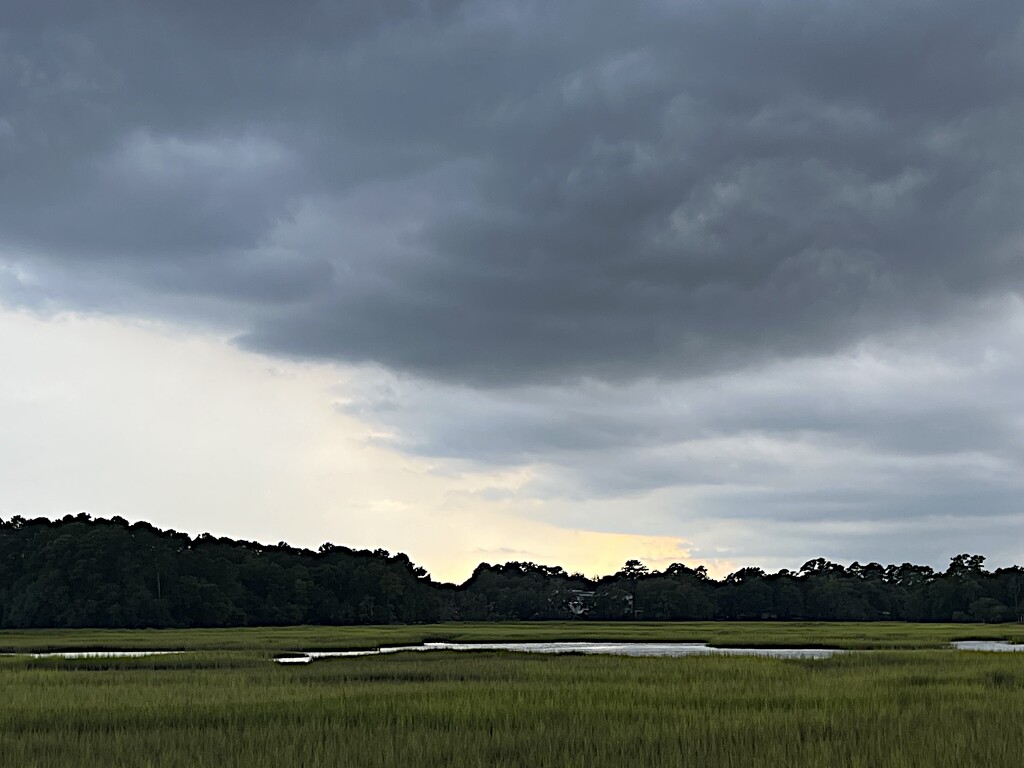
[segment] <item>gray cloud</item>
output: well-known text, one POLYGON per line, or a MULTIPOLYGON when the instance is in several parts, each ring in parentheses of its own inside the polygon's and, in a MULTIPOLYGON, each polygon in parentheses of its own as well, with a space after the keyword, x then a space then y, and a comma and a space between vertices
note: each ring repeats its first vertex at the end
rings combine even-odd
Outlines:
POLYGON ((762 561, 767 551, 785 565, 816 552, 840 559, 915 558, 940 565, 954 547, 985 551, 1004 564, 1023 555, 1008 532, 1019 530, 1024 492, 1024 413, 1018 393, 1024 373, 1017 352, 1024 338, 1024 310, 1017 300, 992 308, 988 315, 862 343, 854 350, 815 358, 803 357, 705 377, 612 384, 590 380, 573 387, 543 386, 482 390, 367 372, 341 403, 343 410, 379 427, 385 441, 406 452, 452 459, 472 458, 478 465, 527 467, 532 474, 513 496, 540 516, 556 513, 562 524, 601 530, 676 535, 705 544, 726 542, 725 552, 693 555, 762 561))
MULTIPOLYGON (((48 312, 65 308, 152 316, 227 330, 246 348, 273 355, 366 365, 376 383, 347 396, 346 410, 392 434, 390 444, 410 453, 493 466, 533 466, 539 474, 523 494, 555 499, 600 499, 687 491, 686 503, 650 518, 694 525, 695 507, 720 520, 774 519, 784 526, 858 521, 867 538, 873 521, 920 520, 982 506, 994 515, 1015 515, 1021 453, 1015 298, 1024 287, 1024 10, 1019 2, 743 2, 415 0, 227 3, 13 0, 0 27, 0 302, 48 312)), ((604 519, 590 524, 621 530, 621 511, 604 519)))
POLYGON ((765 436, 793 442, 839 437, 846 447, 871 454, 931 457, 968 453, 1019 456, 1024 414, 1020 414, 1019 385, 1024 373, 1015 351, 1024 339, 1020 301, 1009 301, 972 320, 963 317, 940 326, 863 342, 855 349, 824 356, 778 361, 715 375, 678 380, 646 379, 628 384, 612 384, 591 379, 572 386, 530 386, 492 390, 424 382, 379 371, 366 373, 364 386, 347 393, 341 408, 362 419, 394 428, 397 444, 406 451, 436 456, 472 456, 495 464, 522 463, 580 452, 612 454, 740 436, 765 436))
MULTIPOLYGON (((285 355, 377 363, 436 379, 487 384, 694 375, 781 356, 823 353, 922 318, 942 318, 992 292, 1019 289, 1023 60, 1020 4, 994 1, 981 9, 937 1, 892 7, 861 3, 669 4, 450 2, 247 4, 244 9, 158 2, 70 7, 60 3, 16 3, 2 37, 3 151, 0 214, 5 250, 64 272, 101 272, 148 295, 200 293, 237 304, 244 345, 285 355), (381 210, 382 229, 369 237, 360 219, 330 231, 301 231, 308 210, 339 216, 387 184, 432 198, 417 210, 381 210)), ((74 280, 53 280, 58 302, 75 305, 74 280)))

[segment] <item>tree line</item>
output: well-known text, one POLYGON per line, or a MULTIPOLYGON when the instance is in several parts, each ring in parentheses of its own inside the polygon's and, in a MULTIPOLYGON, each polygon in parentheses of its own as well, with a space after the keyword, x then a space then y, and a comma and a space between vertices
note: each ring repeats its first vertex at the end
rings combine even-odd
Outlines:
POLYGON ((1018 566, 986 571, 983 555, 955 555, 944 572, 920 565, 838 564, 821 558, 807 562, 797 571, 765 572, 758 568, 743 568, 717 581, 705 569, 677 563, 657 572, 632 559, 616 573, 596 580, 557 567, 517 561, 494 566, 483 562, 463 585, 437 583, 404 554, 352 549, 327 543, 313 551, 280 544, 270 545, 203 534, 196 537, 118 518, 96 519, 82 514, 53 521, 44 518, 0 520, 0 626, 5 628, 100 627, 209 627, 311 624, 367 624, 525 620, 785 620, 1019 622, 1024 614, 1024 569, 1018 566))

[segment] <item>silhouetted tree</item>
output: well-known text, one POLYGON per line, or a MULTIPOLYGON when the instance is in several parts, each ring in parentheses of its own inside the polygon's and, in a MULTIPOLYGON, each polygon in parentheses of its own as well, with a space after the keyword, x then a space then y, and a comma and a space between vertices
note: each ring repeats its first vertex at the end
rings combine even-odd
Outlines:
POLYGON ((594 580, 558 567, 526 562, 480 565, 463 585, 437 584, 405 555, 381 549, 356 551, 327 542, 314 552, 280 543, 273 545, 202 534, 196 537, 118 518, 103 521, 79 513, 56 521, 18 517, 0 523, 0 627, 163 627, 434 622, 452 620, 541 620, 580 617, 617 620, 639 618, 658 620, 752 619, 961 621, 986 622, 1019 620, 1024 614, 1024 569, 1017 566, 987 572, 983 555, 957 554, 942 574, 927 566, 853 563, 848 567, 820 558, 808 561, 795 573, 785 570, 769 575, 759 568, 741 568, 720 581, 709 578, 705 568, 676 563, 654 573, 638 560, 630 560, 615 574, 594 580))

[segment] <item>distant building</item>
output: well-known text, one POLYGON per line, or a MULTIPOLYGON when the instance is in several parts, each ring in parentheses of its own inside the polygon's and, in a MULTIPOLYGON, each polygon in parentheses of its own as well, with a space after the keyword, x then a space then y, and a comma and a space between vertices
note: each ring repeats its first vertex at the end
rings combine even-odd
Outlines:
POLYGON ((585 616, 593 606, 596 598, 596 592, 576 589, 570 590, 570 598, 567 604, 569 611, 575 617, 585 616))

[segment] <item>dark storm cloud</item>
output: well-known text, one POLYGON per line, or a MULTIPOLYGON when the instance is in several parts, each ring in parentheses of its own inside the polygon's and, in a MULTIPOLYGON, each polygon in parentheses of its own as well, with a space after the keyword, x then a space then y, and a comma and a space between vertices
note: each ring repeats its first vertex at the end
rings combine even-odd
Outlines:
POLYGON ((8 0, 0 14, 0 302, 42 312, 69 310, 152 316, 237 334, 237 344, 272 355, 362 364, 346 386, 343 407, 401 452, 444 460, 442 468, 515 469, 530 480, 480 491, 483 499, 572 528, 678 536, 694 541, 698 558, 804 558, 941 560, 965 547, 1017 559, 1024 470, 1021 348, 1024 342, 1024 6, 1019 1, 721 0, 717 2, 586 0, 325 0, 218 2, 191 0, 8 0))
MULTIPOLYGON (((987 317, 897 336, 840 354, 784 361, 717 375, 670 381, 649 378, 626 386, 587 380, 570 387, 534 386, 493 390, 437 385, 383 375, 367 376, 362 387, 348 390, 341 408, 363 420, 395 428, 393 440, 404 450, 431 456, 470 457, 497 465, 543 461, 572 454, 607 455, 609 461, 628 465, 630 452, 639 452, 638 465, 659 466, 659 456, 644 453, 686 445, 698 446, 683 465, 676 456, 667 455, 665 486, 703 469, 706 482, 721 482, 724 476, 754 477, 753 466, 741 472, 703 445, 708 441, 754 437, 797 443, 819 443, 830 451, 851 450, 861 454, 937 461, 954 454, 1001 456, 1012 466, 1024 459, 1022 433, 1024 418, 1019 392, 1024 373, 1017 351, 1024 343, 1021 304, 1015 300, 987 317)), ((766 456, 770 472, 786 457, 766 456)), ((603 471, 590 473, 607 484, 611 475, 603 471)))
POLYGON ((752 12, 733 6, 686 10, 655 32, 644 15, 595 40, 608 46, 583 52, 521 99, 506 98, 491 108, 478 136, 491 137, 476 210, 426 221, 414 259, 384 266, 401 274, 400 285, 369 293, 341 286, 334 298, 263 321, 248 342, 279 351, 375 360, 435 377, 501 383, 590 375, 606 378, 690 374, 767 357, 829 350, 877 329, 947 314, 991 291, 1019 285, 1020 179, 1014 171, 1021 159, 1019 8, 989 6, 984 20, 956 6, 920 5, 897 14, 833 5, 814 11, 800 4, 782 4, 752 12))
POLYGON ((179 296, 175 311, 188 315, 191 294, 229 303, 248 347, 292 356, 373 362, 437 379, 498 385, 566 380, 582 375, 620 381, 649 376, 676 377, 734 368, 759 360, 835 350, 868 334, 954 313, 987 295, 1020 289, 1024 49, 1019 2, 984 3, 669 3, 327 2, 219 4, 15 2, 6 14, 0 41, 0 243, 4 260, 36 275, 37 288, 64 305, 76 305, 76 272, 137 290, 140 305, 179 296), (379 227, 368 232, 365 203, 376 199, 379 227), (392 189, 399 204, 389 209, 380 187, 392 189))
POLYGON ((951 553, 965 548, 985 552, 1005 564, 1024 555, 1011 537, 1019 528, 1024 485, 1024 410, 1019 393, 1024 371, 1018 354, 1024 343, 1024 305, 1014 299, 989 315, 895 335, 840 354, 788 360, 715 375, 671 381, 649 379, 624 385, 588 380, 571 387, 543 386, 482 389, 431 383, 377 373, 344 390, 343 410, 378 428, 386 444, 422 456, 467 459, 488 468, 526 467, 530 478, 507 498, 524 500, 525 513, 546 516, 555 503, 561 525, 586 529, 680 536, 722 549, 693 556, 763 562, 768 551, 780 568, 817 552, 838 559, 912 559, 942 565, 951 553))

